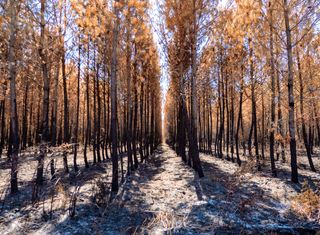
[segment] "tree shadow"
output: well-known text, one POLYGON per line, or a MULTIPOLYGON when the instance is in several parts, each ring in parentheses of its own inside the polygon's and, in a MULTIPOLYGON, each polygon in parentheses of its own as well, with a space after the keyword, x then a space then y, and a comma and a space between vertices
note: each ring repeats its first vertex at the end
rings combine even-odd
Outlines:
MULTIPOLYGON (((315 190, 320 186, 320 176, 311 171, 309 165, 306 164, 307 158, 305 151, 298 149, 297 152, 299 158, 304 157, 304 162, 298 162, 299 178, 299 183, 297 184, 291 182, 291 177, 290 162, 281 163, 281 160, 275 162, 276 164, 277 178, 293 189, 297 192, 300 192, 302 188, 302 184, 301 183, 306 181, 311 188, 315 190)), ((261 177, 269 178, 272 177, 270 158, 269 160, 268 155, 266 151, 264 159, 260 158, 261 169, 259 172, 255 169, 251 169, 253 174, 255 174, 261 177)), ((251 161, 256 161, 254 159, 250 160, 250 156, 241 156, 242 166, 251 161)), ((226 161, 234 165, 238 166, 238 164, 230 159, 224 157, 220 160, 226 161)), ((320 158, 320 152, 315 151, 313 155, 313 160, 320 158)), ((320 170, 320 165, 314 160, 315 167, 320 170)), ((214 157, 215 156, 206 154, 205 155, 214 157)), ((290 153, 286 153, 286 156, 289 156, 290 153)))
POLYGON ((0 217, 5 217, 5 214, 9 214, 12 213, 18 216, 23 216, 34 210, 36 208, 38 208, 41 203, 45 202, 51 198, 53 192, 56 197, 57 193, 57 184, 63 185, 69 194, 68 188, 71 186, 77 186, 81 187, 90 181, 96 178, 101 174, 105 173, 105 167, 96 165, 88 169, 82 168, 77 174, 71 170, 69 174, 67 174, 61 169, 56 172, 55 179, 51 180, 49 175, 45 174, 45 179, 43 185, 38 187, 37 199, 33 201, 33 196, 35 184, 35 177, 30 181, 19 181, 19 189, 18 193, 14 195, 10 194, 10 185, 6 185, 5 191, 2 196, 0 203, 0 217), (15 213, 19 211, 21 213, 15 213))
POLYGON ((177 231, 177 233, 200 233, 225 234, 315 234, 320 229, 320 225, 315 223, 309 223, 291 211, 287 210, 286 205, 282 204, 279 198, 275 198, 270 192, 260 187, 256 182, 250 182, 238 181, 236 176, 222 170, 216 165, 210 162, 202 161, 204 172, 206 177, 199 180, 200 181, 193 180, 189 182, 190 186, 194 186, 200 182, 202 193, 205 199, 192 206, 188 219, 188 226, 187 227, 177 231))
MULTIPOLYGON (((37 204, 33 207, 31 203, 32 186, 30 184, 20 189, 20 193, 16 196, 12 197, 10 194, 6 195, 5 201, 11 200, 14 203, 9 205, 0 214, 0 218, 3 217, 5 226, 9 226, 16 221, 24 221, 37 210, 37 218, 33 220, 32 225, 36 221, 40 230, 44 226, 47 232, 55 234, 59 233, 84 234, 92 233, 97 234, 101 232, 103 234, 131 234, 137 231, 142 231, 145 229, 143 225, 147 223, 155 216, 153 212, 145 211, 150 207, 149 203, 145 201, 146 195, 141 192, 139 186, 145 184, 150 180, 152 180, 159 174, 165 170, 161 166, 166 159, 162 158, 163 151, 161 148, 155 151, 154 156, 150 156, 145 163, 140 164, 137 170, 127 177, 123 185, 121 185, 119 193, 114 201, 106 207, 106 211, 102 216, 101 209, 89 198, 83 199, 83 195, 79 193, 77 201, 75 217, 72 218, 68 216, 68 211, 60 209, 54 211, 49 219, 41 211, 41 203, 37 204), (17 202, 25 202, 22 204, 17 202)), ((99 179, 103 176, 107 176, 106 170, 111 172, 108 162, 104 162, 90 167, 89 169, 85 169, 81 164, 80 171, 76 176, 73 171, 67 175, 59 170, 55 178, 60 178, 62 183, 68 186, 76 186, 81 187, 87 184, 88 181, 99 179)), ((42 187, 45 191, 47 186, 53 183, 48 179, 42 187)), ((50 193, 43 195, 41 200, 50 200, 50 193)), ((26 232, 30 228, 27 221, 25 225, 26 232)), ((111 177, 105 180, 109 185, 111 181, 111 177)), ((87 194, 88 189, 85 189, 87 194)))
POLYGON ((145 200, 147 195, 141 191, 140 186, 145 185, 148 181, 153 180, 157 177, 157 175, 164 171, 162 167, 165 158, 162 158, 163 151, 160 147, 154 154, 154 156, 150 156, 146 163, 140 164, 137 170, 127 177, 125 183, 121 186, 117 195, 111 203, 106 208, 103 214, 93 203, 77 205, 75 218, 66 217, 66 218, 55 225, 50 232, 55 234, 57 233, 86 234, 90 233, 99 234, 131 234, 135 233, 142 234, 148 233, 145 225, 155 217, 155 212, 148 211, 150 204, 145 200))

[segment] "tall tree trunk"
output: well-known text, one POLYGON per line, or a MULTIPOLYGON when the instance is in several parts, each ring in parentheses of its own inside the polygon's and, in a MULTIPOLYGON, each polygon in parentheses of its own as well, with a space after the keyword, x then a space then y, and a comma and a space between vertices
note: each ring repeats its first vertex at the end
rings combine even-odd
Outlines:
MULTIPOLYGON (((107 125, 108 127, 107 118, 107 111, 106 94, 107 96, 106 88, 107 84, 106 83, 107 78, 106 63, 104 63, 104 72, 103 89, 103 111, 104 109, 103 118, 104 127, 103 142, 103 152, 105 152, 105 156, 107 160, 108 158, 108 144, 107 140, 108 136, 107 125)), ((105 59, 106 61, 106 58, 105 59)), ((109 103, 108 104, 109 106, 109 103)))
POLYGON ((150 126, 151 129, 150 134, 150 143, 151 143, 150 147, 150 151, 151 155, 153 154, 154 150, 155 143, 154 143, 155 141, 154 136, 155 138, 155 133, 154 128, 155 128, 154 124, 155 122, 154 107, 155 103, 154 98, 154 96, 151 96, 151 109, 150 126))
POLYGON ((208 119, 209 117, 208 124, 209 139, 208 142, 209 154, 213 155, 212 154, 212 146, 213 136, 212 138, 213 134, 213 112, 211 100, 211 96, 208 101, 209 103, 209 114, 208 119))
POLYGON ((230 160, 229 151, 230 129, 230 120, 229 103, 229 83, 228 79, 229 75, 228 74, 227 75, 228 71, 226 71, 225 84, 225 94, 226 118, 226 158, 228 161, 230 160))
MULTIPOLYGON (((67 82, 66 72, 65 57, 65 49, 63 45, 62 51, 62 55, 61 59, 62 63, 62 73, 63 87, 64 107, 64 128, 64 132, 63 130, 64 135, 63 139, 64 143, 68 143, 69 141, 69 114, 68 101, 67 82)), ((64 41, 62 38, 62 43, 64 43, 64 41)))
POLYGON ((261 120, 262 118, 261 123, 261 136, 262 134, 261 141, 261 155, 262 159, 265 159, 265 109, 264 92, 262 88, 261 98, 262 102, 262 115, 261 120))
POLYGON ((38 144, 40 142, 41 134, 41 126, 40 122, 41 108, 41 97, 38 98, 37 107, 37 114, 35 136, 35 144, 38 144))
MULTIPOLYGON (((118 183, 118 165, 117 142, 117 137, 118 139, 117 132, 117 55, 118 39, 120 19, 119 16, 119 11, 118 7, 114 7, 114 12, 116 17, 115 24, 113 30, 112 50, 111 73, 111 130, 112 152, 112 189, 111 189, 113 193, 117 193, 119 188, 118 183)), ((115 4, 119 2, 118 0, 115 0, 115 4)))
POLYGON ((233 83, 231 89, 231 107, 230 122, 231 122, 230 126, 230 130, 231 146, 231 159, 233 163, 234 161, 234 128, 235 110, 234 106, 235 94, 235 84, 234 77, 232 81, 233 83))
POLYGON ((90 42, 88 42, 87 57, 87 65, 86 84, 86 108, 87 117, 86 130, 85 142, 84 151, 84 157, 85 167, 88 168, 89 166, 89 164, 87 158, 87 149, 90 145, 91 132, 90 117, 90 104, 89 89, 90 69, 90 42))
POLYGON ((97 65, 98 63, 96 61, 97 58, 96 53, 96 43, 94 43, 93 52, 93 69, 95 73, 95 74, 93 77, 93 132, 92 136, 93 140, 93 164, 96 164, 97 162, 96 144, 97 130, 97 118, 96 116, 97 108, 96 99, 97 101, 96 92, 97 94, 96 87, 96 83, 98 71, 97 70, 97 65))
POLYGON ((271 98, 271 124, 269 140, 270 148, 270 155, 271 167, 272 175, 276 177, 277 175, 275 164, 274 153, 275 132, 275 69, 273 45, 273 9, 271 5, 271 1, 270 3, 269 1, 270 24, 269 22, 270 33, 270 37, 269 41, 270 45, 270 53, 271 81, 271 93, 272 91, 271 98))
MULTIPOLYGON (((134 112, 131 107, 131 110, 134 116, 133 119, 133 137, 132 141, 133 149, 134 167, 136 170, 138 167, 137 148, 137 141, 138 123, 138 91, 137 70, 137 66, 136 61, 133 66, 134 66, 134 70, 133 74, 134 78, 133 77, 134 85, 134 112)), ((132 120, 132 117, 131 118, 132 120)))
MULTIPOLYGON (((177 125, 177 153, 181 158, 184 162, 187 162, 186 153, 186 133, 185 118, 185 114, 183 109, 183 105, 185 93, 185 83, 183 75, 182 77, 183 71, 183 64, 181 61, 179 64, 179 77, 180 75, 179 84, 179 92, 180 94, 178 104, 177 125)), ((189 166, 191 166, 191 159, 189 154, 189 159, 188 158, 189 166)), ((190 144, 189 146, 189 152, 190 154, 190 144)))
POLYGON ((250 72, 251 88, 251 92, 252 112, 252 124, 254 140, 255 150, 256 166, 258 170, 261 170, 260 162, 259 157, 259 147, 258 142, 257 123, 256 105, 255 90, 255 85, 256 83, 254 77, 254 72, 253 57, 253 53, 252 40, 253 39, 249 38, 250 56, 249 54, 250 60, 250 72))
POLYGON ((127 145, 127 153, 128 157, 127 166, 127 174, 130 175, 130 171, 132 170, 133 171, 134 169, 132 155, 132 121, 131 112, 132 108, 131 91, 131 56, 130 41, 130 37, 129 28, 127 28, 126 37, 126 41, 127 45, 126 50, 126 62, 127 90, 127 121, 126 125, 127 145))
MULTIPOLYGON (((219 113, 220 99, 219 94, 218 92, 218 96, 216 104, 216 126, 215 141, 215 145, 214 152, 215 156, 218 156, 218 150, 219 128, 219 113)), ((219 85, 218 86, 219 88, 219 85)))
POLYGON ((74 169, 76 173, 78 171, 77 160, 78 141, 79 125, 80 106, 80 85, 81 67, 81 51, 80 36, 79 38, 78 57, 78 65, 77 84, 77 98, 76 117, 76 122, 74 132, 74 156, 73 160, 74 164, 74 169))
POLYGON ((198 147, 197 128, 197 94, 196 65, 196 60, 197 34, 198 30, 197 29, 197 18, 196 5, 195 0, 193 0, 193 38, 191 48, 192 59, 191 66, 192 73, 191 78, 191 133, 192 139, 190 140, 189 138, 189 154, 191 154, 193 162, 193 166, 196 171, 197 171, 200 178, 205 176, 204 175, 200 160, 198 147))
POLYGON ((238 118, 237 123, 237 127, 235 141, 236 139, 236 150, 237 162, 240 167, 241 165, 241 160, 239 154, 239 133, 241 121, 242 112, 243 94, 243 65, 241 68, 242 75, 241 73, 240 89, 240 93, 239 108, 238 118))
POLYGON ((312 158, 311 145, 310 141, 308 140, 308 136, 306 128, 305 120, 304 105, 304 89, 302 77, 302 73, 301 69, 300 58, 299 53, 297 48, 297 59, 298 73, 300 92, 300 109, 301 119, 302 131, 303 139, 306 150, 309 163, 311 170, 315 172, 316 170, 314 166, 312 158))
POLYGON ((10 31, 9 43, 8 47, 9 49, 8 60, 8 72, 10 84, 10 132, 12 144, 11 161, 11 193, 13 194, 18 192, 18 181, 17 177, 18 171, 18 161, 19 145, 18 122, 17 110, 16 93, 16 57, 14 48, 16 43, 17 27, 17 2, 14 0, 10 0, 9 4, 10 20, 10 27, 9 25, 10 31))
POLYGON ((58 97, 58 86, 59 80, 60 64, 60 60, 58 60, 58 62, 56 66, 55 78, 54 85, 54 89, 53 102, 52 109, 51 128, 51 141, 53 146, 57 145, 56 144, 57 138, 57 121, 58 103, 57 101, 58 97))
MULTIPOLYGON (((111 154, 111 140, 110 142, 111 138, 111 121, 110 123, 111 116, 110 112, 111 107, 110 103, 111 105, 111 76, 109 76, 108 81, 109 81, 108 84, 108 90, 107 105, 108 103, 107 110, 107 144, 105 145, 109 146, 110 152, 110 156, 111 154)), ((108 150, 109 149, 105 150, 108 151, 108 150)))
POLYGON ((220 122, 219 134, 218 148, 218 155, 221 159, 223 156, 223 144, 224 128, 225 110, 225 105, 224 88, 223 90, 224 84, 224 78, 223 74, 224 72, 222 60, 222 50, 221 48, 220 57, 220 77, 218 74, 218 92, 220 100, 219 104, 220 122))
POLYGON ((49 108, 49 88, 50 84, 47 65, 47 60, 45 52, 45 3, 46 5, 45 0, 41 0, 41 21, 40 25, 41 29, 40 43, 40 47, 39 51, 40 55, 43 78, 44 83, 43 84, 43 111, 42 116, 43 114, 42 121, 42 141, 45 142, 49 141, 49 128, 48 124, 49 108))
MULTIPOLYGON (((43 75, 44 85, 43 89, 44 89, 43 97, 42 130, 41 141, 43 145, 49 141, 49 128, 48 124, 49 108, 49 85, 50 85, 47 66, 45 50, 45 15, 45 0, 41 0, 41 20, 40 24, 41 28, 40 43, 40 47, 39 51, 41 62, 42 71, 43 75)), ((42 185, 43 183, 43 170, 44 166, 45 150, 43 154, 39 154, 38 160, 37 177, 36 181, 37 185, 42 185)))
MULTIPOLYGON (((2 113, 0 123, 1 121, 1 131, 0 135, 1 133, 0 146, 0 158, 1 158, 3 151, 5 141, 6 137, 6 130, 5 113, 6 105, 5 98, 1 103, 2 108, 2 112, 0 114, 2 113)), ((32 113, 31 111, 30 113, 32 113)))
POLYGON ((103 121, 104 125, 103 142, 103 151, 106 159, 108 159, 109 158, 108 153, 108 140, 107 142, 108 136, 108 126, 109 124, 107 122, 107 104, 109 107, 109 102, 108 104, 106 103, 107 87, 107 77, 110 77, 108 76, 107 63, 106 65, 107 59, 107 40, 105 40, 104 51, 104 60, 103 62, 104 66, 104 70, 103 89, 103 121))
MULTIPOLYGON (((278 117, 277 126, 277 130, 281 137, 281 138, 280 142, 278 139, 278 145, 280 145, 281 151, 281 156, 283 164, 285 161, 285 153, 284 138, 284 134, 282 116, 281 102, 282 98, 281 93, 280 78, 279 71, 277 68, 276 73, 277 91, 277 119, 278 117)), ((275 159, 279 160, 280 151, 277 151, 277 158, 275 159)), ((276 53, 278 59, 278 52, 276 49, 276 53)), ((278 68, 278 64, 276 61, 277 66, 278 68)))
POLYGON ((28 113, 28 97, 29 87, 29 83, 27 80, 25 86, 24 104, 23 112, 22 125, 22 129, 21 144, 21 148, 25 149, 27 145, 27 141, 28 125, 28 117, 27 119, 28 113))
MULTIPOLYGON (((29 125, 27 137, 27 141, 29 146, 32 146, 33 144, 33 140, 32 136, 34 131, 34 128, 32 128, 34 125, 33 119, 34 115, 32 114, 35 113, 30 111, 29 114, 29 125)), ((35 102, 34 97, 35 96, 34 93, 33 87, 31 87, 31 100, 29 110, 33 110, 33 103, 35 102)), ((0 155, 1 157, 1 153, 0 155)))
POLYGON ((96 131, 95 136, 96 134, 96 146, 97 158, 98 162, 101 162, 100 145, 100 140, 101 116, 101 105, 100 94, 99 77, 99 71, 100 65, 98 62, 97 66, 96 81, 96 91, 97 99, 96 97, 97 109, 96 113, 97 111, 96 129, 97 127, 96 131))
MULTIPOLYGON (((318 133, 316 145, 320 146, 320 116, 318 116, 317 107, 315 100, 315 98, 313 94, 313 99, 312 106, 314 110, 314 117, 315 115, 314 119, 317 130, 317 135, 318 133)), ((1 153, 0 155, 1 157, 1 153)))
POLYGON ((150 120, 150 88, 149 81, 147 81, 147 83, 145 95, 145 153, 146 158, 147 160, 150 154, 149 150, 150 142, 150 124, 149 126, 150 120))
POLYGON ((140 130, 139 141, 140 149, 139 147, 140 160, 141 164, 144 160, 144 150, 143 152, 144 146, 144 140, 143 136, 144 130, 144 118, 143 120, 144 114, 144 82, 141 82, 140 95, 140 130))
POLYGON ((298 174, 297 159, 296 148, 295 129, 294 96, 294 91, 293 87, 294 85, 293 78, 294 80, 293 73, 293 66, 292 51, 291 32, 289 20, 289 11, 288 7, 287 0, 283 0, 285 26, 286 38, 286 45, 288 61, 288 92, 289 114, 289 127, 290 143, 291 165, 291 178, 292 182, 297 183, 298 183, 298 174))

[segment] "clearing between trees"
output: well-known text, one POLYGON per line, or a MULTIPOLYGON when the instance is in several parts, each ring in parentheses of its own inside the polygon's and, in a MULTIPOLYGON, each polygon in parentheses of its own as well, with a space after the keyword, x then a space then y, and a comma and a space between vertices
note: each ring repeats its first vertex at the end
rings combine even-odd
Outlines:
MULTIPOLYGON (((90 171, 85 169, 83 161, 79 163, 80 171, 76 175, 71 169, 68 174, 64 173, 63 157, 57 157, 57 180, 51 181, 47 172, 48 179, 43 187, 39 202, 32 203, 32 166, 36 164, 36 159, 30 155, 26 155, 22 167, 23 171, 20 195, 14 198, 10 197, 2 201, 0 230, 8 234, 161 234, 169 233, 178 234, 227 234, 231 233, 262 234, 268 233, 279 234, 314 234, 320 228, 318 223, 308 221, 292 209, 293 199, 301 189, 301 185, 295 185, 289 181, 290 175, 289 166, 280 167, 278 179, 270 177, 269 166, 263 167, 263 171, 257 173, 251 172, 255 167, 250 165, 249 159, 240 169, 234 162, 204 154, 200 155, 206 177, 199 179, 198 174, 187 166, 168 145, 162 144, 136 171, 126 178, 114 200, 110 203, 108 199, 110 195, 108 188, 111 182, 111 168, 107 161, 92 167, 90 171)), ((308 170, 300 169, 301 176, 319 187, 320 179, 319 175, 308 170)), ((9 169, 1 171, 1 178, 5 177, 9 169)), ((319 166, 319 158, 315 158, 315 163, 319 166)), ((1 184, 1 192, 5 185, 1 184)))

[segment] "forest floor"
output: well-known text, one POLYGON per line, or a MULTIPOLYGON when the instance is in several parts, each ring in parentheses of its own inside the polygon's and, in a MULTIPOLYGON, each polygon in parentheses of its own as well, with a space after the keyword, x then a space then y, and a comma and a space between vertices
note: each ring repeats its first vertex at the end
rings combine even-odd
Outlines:
MULTIPOLYGON (((270 172, 266 170, 259 172, 250 172, 250 164, 245 164, 240 168, 233 162, 207 155, 201 154, 205 177, 200 179, 167 145, 161 145, 153 156, 150 156, 147 162, 140 165, 138 169, 125 179, 115 199, 110 203, 108 199, 108 189, 111 179, 111 162, 104 162, 84 170, 83 163, 79 160, 81 171, 77 174, 73 173, 70 163, 71 174, 63 174, 63 166, 61 157, 57 159, 58 176, 55 181, 47 180, 40 192, 39 201, 32 203, 31 198, 33 187, 32 181, 36 167, 36 159, 31 153, 25 155, 20 164, 20 193, 15 196, 11 196, 6 192, 9 167, 2 159, 0 163, 0 191, 1 195, 0 216, 0 230, 6 234, 187 234, 315 234, 320 227, 316 222, 301 217, 291 210, 291 200, 301 189, 301 184, 295 185, 290 183, 290 169, 288 165, 279 166, 278 178, 270 177, 270 172), (70 217, 74 207, 75 215, 70 217)), ((312 187, 319 188, 320 184, 320 175, 305 169, 303 161, 300 165, 300 181, 307 180, 312 187)), ((320 169, 319 155, 315 159, 315 166, 320 169)), ((269 169, 268 162, 263 162, 263 169, 269 169)), ((46 167, 50 158, 46 159, 46 167)))

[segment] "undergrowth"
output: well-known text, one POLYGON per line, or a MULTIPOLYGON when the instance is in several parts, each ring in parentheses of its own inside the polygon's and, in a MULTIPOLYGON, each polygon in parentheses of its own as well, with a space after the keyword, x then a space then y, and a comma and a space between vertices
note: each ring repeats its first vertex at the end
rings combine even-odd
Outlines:
POLYGON ((312 221, 320 222, 320 197, 319 192, 315 191, 308 185, 307 181, 306 180, 303 184, 301 192, 297 195, 292 198, 291 205, 291 209, 297 214, 312 221))

